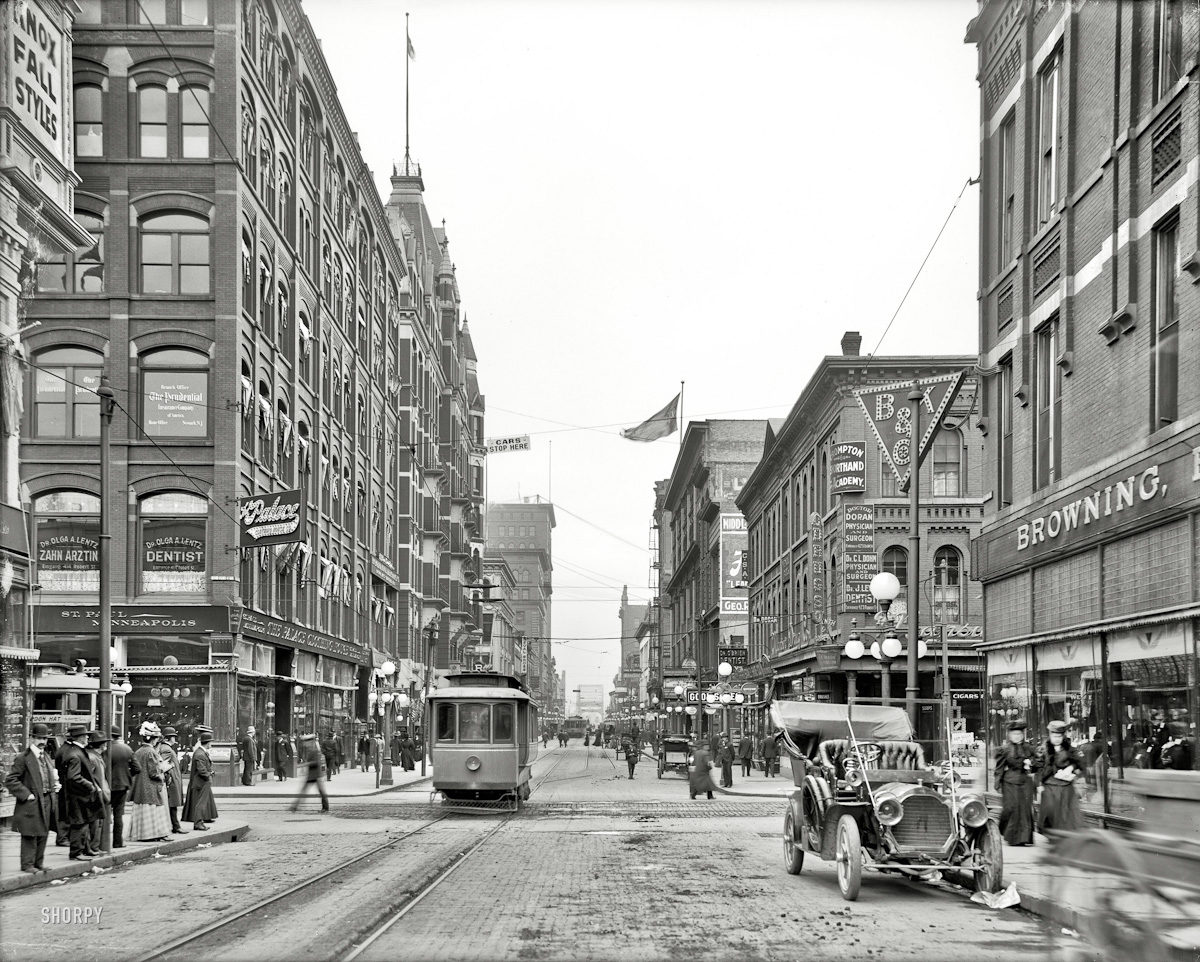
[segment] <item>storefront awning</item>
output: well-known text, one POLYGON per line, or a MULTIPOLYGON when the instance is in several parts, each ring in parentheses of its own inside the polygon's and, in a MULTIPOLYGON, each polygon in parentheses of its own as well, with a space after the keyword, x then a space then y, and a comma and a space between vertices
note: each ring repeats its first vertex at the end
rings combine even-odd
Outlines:
POLYGON ((0 658, 6 658, 14 660, 31 661, 37 661, 40 657, 40 650, 32 648, 22 648, 7 646, 0 646, 0 658))

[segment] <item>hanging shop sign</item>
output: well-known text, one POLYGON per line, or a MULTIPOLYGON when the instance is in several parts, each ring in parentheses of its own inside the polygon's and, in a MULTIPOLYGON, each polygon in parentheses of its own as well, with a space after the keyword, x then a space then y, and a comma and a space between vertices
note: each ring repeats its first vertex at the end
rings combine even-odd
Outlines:
POLYGON ((870 582, 879 570, 875 548, 874 505, 844 502, 841 508, 843 553, 842 561, 843 579, 843 610, 856 611, 871 611, 877 606, 870 592, 870 582))
POLYGON ((1200 502, 1200 429, 1193 429, 1150 456, 1046 503, 979 536, 972 543, 972 575, 985 581, 1076 551, 1168 517, 1180 516, 1200 502))
POLYGON ((293 543, 302 541, 301 528, 303 501, 301 489, 294 489, 267 495, 257 495, 238 499, 239 543, 241 548, 293 543))
POLYGON ((720 527, 719 562, 722 574, 721 587, 721 610, 723 614, 745 613, 748 609, 748 597, 746 575, 746 560, 748 553, 748 535, 744 517, 740 514, 729 513, 720 515, 720 527))
POLYGON ((907 398, 915 383, 923 393, 920 422, 922 432, 916 452, 916 466, 918 471, 932 445, 934 436, 962 386, 967 371, 960 371, 953 374, 892 383, 856 389, 853 393, 902 490, 906 490, 912 463, 912 408, 907 398))
POLYGON ((833 494, 860 493, 865 492, 865 469, 866 446, 863 442, 836 442, 833 446, 832 474, 831 489, 833 494))
POLYGON ((718 646, 718 663, 723 662, 730 664, 732 668, 745 667, 748 663, 748 655, 747 648, 743 646, 736 646, 732 647, 718 646))
POLYGON ((524 435, 490 439, 487 442, 487 453, 489 454, 531 450, 530 435, 524 435))

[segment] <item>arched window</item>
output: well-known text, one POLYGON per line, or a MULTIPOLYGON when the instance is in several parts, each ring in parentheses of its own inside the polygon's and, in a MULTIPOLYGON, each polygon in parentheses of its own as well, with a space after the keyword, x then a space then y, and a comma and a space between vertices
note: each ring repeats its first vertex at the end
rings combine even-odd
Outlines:
POLYGON ((74 88, 75 136, 75 157, 102 157, 104 152, 103 103, 103 90, 98 84, 80 84, 74 88))
POLYGON ((241 447, 244 453, 252 457, 254 453, 256 431, 255 426, 256 412, 254 394, 254 381, 252 368, 249 360, 243 359, 241 363, 239 393, 241 416, 241 447))
POLYGON ((52 253, 45 255, 35 264, 36 289, 41 293, 98 293, 104 291, 104 239, 105 225, 103 217, 86 211, 76 210, 75 220, 95 237, 95 245, 82 253, 52 253))
POLYGON ((140 360, 142 391, 142 431, 150 438, 208 438, 209 381, 208 356, 195 350, 166 348, 145 353, 140 360))
POLYGON ((103 366, 103 356, 98 352, 83 348, 69 347, 44 350, 35 355, 36 366, 33 370, 33 436, 43 438, 95 438, 99 436, 99 398, 95 392, 99 385, 103 366))
POLYGON ((179 93, 181 133, 181 155, 186 158, 208 158, 210 154, 209 118, 210 114, 210 92, 206 87, 193 85, 181 88, 179 93))
POLYGON ((255 317, 257 313, 257 299, 255 295, 254 242, 249 229, 243 228, 241 239, 241 289, 242 309, 255 317))
POLYGON ((962 437, 957 429, 940 429, 934 441, 933 456, 933 495, 938 496, 961 496, 961 486, 962 437))
POLYGON ((156 85, 149 85, 138 88, 139 156, 146 158, 167 158, 167 91, 165 87, 156 85))
POLYGON ((276 181, 274 141, 269 126, 264 122, 260 129, 259 157, 260 167, 259 177, 261 194, 268 212, 274 212, 276 201, 276 181))
POLYGON ((184 492, 169 492, 145 497, 139 502, 139 550, 140 587, 141 593, 201 593, 207 590, 206 566, 208 501, 196 494, 184 492))
POLYGON ((139 223, 141 239, 141 292, 157 294, 209 294, 211 287, 210 237, 208 220, 200 216, 183 212, 168 212, 144 216, 139 223))
POLYGON ((902 588, 907 587, 907 551, 899 547, 890 547, 884 550, 881 560, 881 571, 893 574, 899 582, 902 588))
POLYGON ((95 495, 80 491, 59 491, 34 498, 34 546, 38 564, 38 582, 43 592, 85 592, 95 594, 99 589, 99 573, 100 499, 95 495))
POLYGON ((961 595, 962 567, 961 555, 955 548, 948 546, 937 549, 934 556, 934 564, 933 615, 935 623, 956 624, 961 623, 964 614, 961 595))

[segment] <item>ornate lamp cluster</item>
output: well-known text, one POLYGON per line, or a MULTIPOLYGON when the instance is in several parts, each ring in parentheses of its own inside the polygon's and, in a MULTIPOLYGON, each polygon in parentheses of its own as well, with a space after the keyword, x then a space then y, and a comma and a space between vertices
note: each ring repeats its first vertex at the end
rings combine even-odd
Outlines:
MULTIPOLYGON (((879 620, 883 631, 882 638, 872 640, 869 650, 863 642, 863 634, 871 635, 878 633, 873 631, 858 632, 856 619, 851 622, 852 630, 843 649, 843 655, 852 660, 859 660, 869 651, 872 657, 883 666, 883 694, 885 705, 890 699, 890 669, 892 662, 904 653, 903 644, 897 634, 894 622, 889 615, 891 605, 901 591, 899 580, 889 572, 880 572, 873 577, 870 583, 870 592, 880 608, 879 620)), ((927 653, 927 647, 924 641, 918 641, 917 655, 924 658, 927 653)))
POLYGON ((1020 716, 1029 706, 1029 699, 1031 692, 1029 688, 1012 685, 1000 688, 999 695, 1002 701, 1000 705, 989 708, 989 713, 999 718, 1020 716))

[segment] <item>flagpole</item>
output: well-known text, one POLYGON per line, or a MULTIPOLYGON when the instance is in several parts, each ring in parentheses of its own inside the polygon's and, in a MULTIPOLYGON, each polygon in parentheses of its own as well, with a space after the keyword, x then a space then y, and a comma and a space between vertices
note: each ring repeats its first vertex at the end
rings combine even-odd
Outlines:
POLYGON ((683 411, 683 395, 685 382, 682 379, 680 383, 679 406, 679 444, 682 448, 685 425, 683 411))
POLYGON ((548 501, 553 504, 552 491, 552 441, 548 441, 548 501))
POLYGON ((406 46, 404 57, 406 67, 405 88, 405 176, 409 174, 409 163, 410 159, 409 144, 409 63, 410 59, 409 52, 411 45, 409 34, 409 13, 406 11, 406 46))

